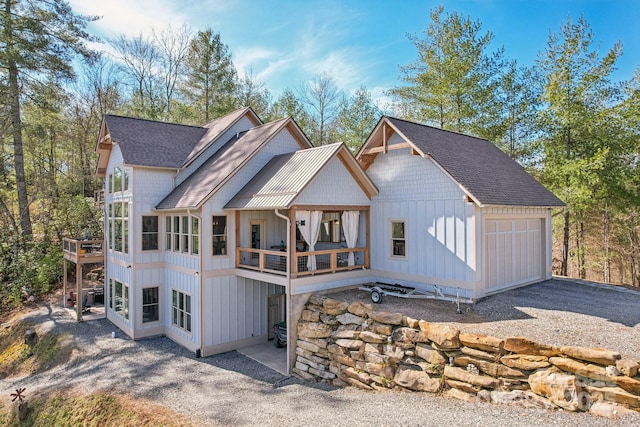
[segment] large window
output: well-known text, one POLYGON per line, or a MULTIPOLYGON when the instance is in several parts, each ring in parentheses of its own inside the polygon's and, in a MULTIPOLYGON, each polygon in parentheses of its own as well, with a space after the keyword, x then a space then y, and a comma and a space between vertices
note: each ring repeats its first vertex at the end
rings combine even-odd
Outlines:
POLYGON ((165 220, 165 234, 166 238, 165 249, 176 252, 189 253, 195 255, 199 253, 199 221, 197 217, 189 216, 167 216, 165 220))
POLYGON ((108 192, 113 193, 124 192, 129 190, 130 173, 130 169, 119 166, 116 166, 113 171, 113 173, 108 175, 108 192))
POLYGON ((145 323, 157 321, 159 320, 159 287, 151 287, 149 288, 142 288, 142 322, 145 323))
POLYGON ((391 220, 391 239, 392 255, 398 257, 406 257, 406 248, 405 225, 404 221, 391 220))
POLYGON ((158 250, 158 216, 142 216, 142 251, 151 250, 158 250))
POLYGON ((186 331, 191 332, 192 328, 191 321, 191 296, 180 291, 176 290, 172 290, 172 324, 177 327, 186 331))
POLYGON ((109 282, 110 288, 110 292, 109 305, 111 309, 122 316, 126 319, 130 318, 129 317, 129 286, 113 279, 110 279, 109 282))
POLYGON ((212 225, 212 255, 223 255, 227 254, 227 216, 213 216, 212 225))
POLYGON ((109 248, 117 252, 128 253, 129 243, 128 237, 129 231, 129 218, 129 204, 126 202, 117 202, 109 204, 108 212, 109 220, 109 225, 108 229, 109 235, 109 248))

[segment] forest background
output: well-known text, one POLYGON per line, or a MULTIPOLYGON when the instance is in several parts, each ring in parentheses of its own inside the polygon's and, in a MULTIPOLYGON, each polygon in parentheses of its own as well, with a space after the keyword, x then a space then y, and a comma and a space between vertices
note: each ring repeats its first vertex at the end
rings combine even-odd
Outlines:
POLYGON ((616 81, 612 76, 622 52, 622 43, 601 47, 583 16, 569 17, 540 44, 539 57, 533 66, 522 66, 506 55, 504 49, 490 49, 493 33, 483 28, 481 21, 440 6, 432 9, 424 31, 406 36, 415 47, 416 60, 399 66, 398 86, 389 88, 384 106, 374 100, 364 84, 351 95, 338 89, 333 74, 321 72, 309 81, 294 82, 274 99, 264 83, 250 73, 239 76, 228 47, 216 29, 158 28, 149 36, 120 36, 100 41, 110 46, 110 54, 89 49, 98 41, 85 30, 97 17, 77 15, 64 0, 1 0, 0 15, 0 310, 20 304, 27 295, 48 293, 60 283, 62 272, 61 240, 65 237, 102 237, 102 213, 93 207, 93 195, 104 185, 95 176, 97 135, 103 114, 116 114, 199 126, 240 107, 251 106, 264 122, 292 115, 315 146, 342 140, 355 154, 383 114, 490 139, 565 202, 567 208, 553 211, 553 274, 640 287, 640 66, 630 80, 616 81))

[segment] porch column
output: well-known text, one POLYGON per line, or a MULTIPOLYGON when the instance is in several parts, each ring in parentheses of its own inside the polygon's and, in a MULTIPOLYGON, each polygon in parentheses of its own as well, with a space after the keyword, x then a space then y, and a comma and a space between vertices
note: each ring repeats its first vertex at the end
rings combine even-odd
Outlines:
POLYGON ((296 250, 297 246, 296 233, 296 229, 295 208, 288 209, 288 214, 290 226, 289 233, 289 247, 287 251, 288 252, 289 276, 293 278, 297 277, 297 254, 296 250))
POLYGON ((82 264, 77 259, 76 266, 76 311, 77 321, 79 322, 83 320, 82 317, 82 264))

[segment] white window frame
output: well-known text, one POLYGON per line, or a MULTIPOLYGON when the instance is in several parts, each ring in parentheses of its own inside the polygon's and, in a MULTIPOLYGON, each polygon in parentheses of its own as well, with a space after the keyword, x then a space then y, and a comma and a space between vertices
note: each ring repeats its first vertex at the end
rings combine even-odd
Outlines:
POLYGON ((141 218, 141 250, 146 252, 151 251, 155 251, 159 250, 160 240, 160 221, 158 215, 142 215, 141 218), (156 218, 156 231, 145 231, 145 218, 156 218), (155 235, 155 248, 145 248, 145 242, 151 236, 155 235))
POLYGON ((392 258, 397 259, 407 259, 407 250, 408 246, 407 241, 407 223, 406 219, 396 218, 398 219, 389 219, 389 253, 392 258), (401 223, 403 226, 403 237, 394 237, 394 224, 401 223), (400 241, 404 243, 404 254, 394 254, 395 242, 400 241))
POLYGON ((224 256, 228 255, 228 237, 227 232, 229 220, 228 215, 212 215, 212 245, 211 243, 212 256, 224 256), (215 234, 215 226, 216 218, 224 218, 225 223, 223 233, 221 234, 215 234), (217 238, 224 238, 218 241, 224 241, 224 246, 220 248, 220 253, 215 253, 214 246, 213 246, 217 238))
POLYGON ((160 288, 159 286, 148 286, 142 288, 141 300, 142 308, 141 306, 142 323, 144 324, 148 323, 159 322, 160 320, 160 288), (157 319, 145 321, 144 315, 145 307, 151 307, 156 306, 157 315, 157 319), (156 289, 157 295, 157 302, 145 303, 145 290, 156 289))
POLYGON ((128 284, 112 278, 109 278, 109 307, 112 311, 128 320, 129 318, 129 314, 130 290, 128 284), (116 292, 117 284, 120 284, 120 293, 116 292), (117 298, 119 297, 121 303, 118 309, 117 298))
POLYGON ((191 334, 193 328, 192 317, 192 298, 190 294, 178 289, 172 289, 171 318, 172 325, 191 334))

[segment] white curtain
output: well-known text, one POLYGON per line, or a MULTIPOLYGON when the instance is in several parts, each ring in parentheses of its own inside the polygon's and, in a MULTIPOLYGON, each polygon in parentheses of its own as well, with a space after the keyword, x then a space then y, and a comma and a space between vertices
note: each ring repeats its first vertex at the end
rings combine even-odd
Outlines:
MULTIPOLYGON (((360 211, 344 211, 341 218, 345 238, 348 248, 353 248, 357 245, 360 211)), ((355 264, 354 256, 353 252, 349 252, 348 259, 348 266, 354 266, 355 264)))
MULTIPOLYGON (((296 224, 309 248, 308 251, 311 252, 315 251, 315 244, 317 243, 319 231, 321 225, 322 215, 322 211, 308 211, 296 211, 296 224)), ((315 255, 308 255, 307 265, 308 271, 313 271, 317 270, 315 255)))

